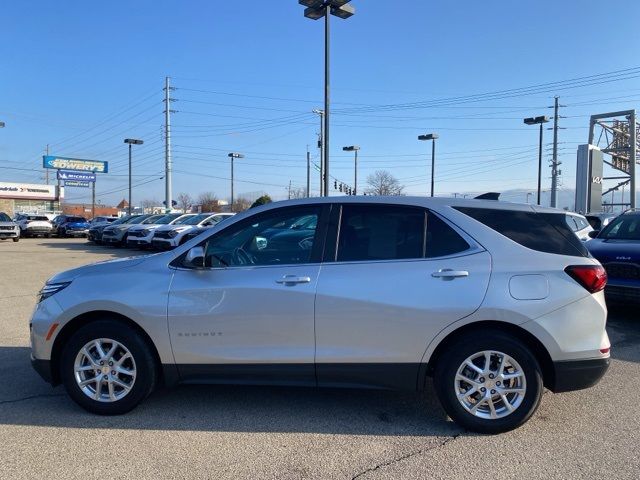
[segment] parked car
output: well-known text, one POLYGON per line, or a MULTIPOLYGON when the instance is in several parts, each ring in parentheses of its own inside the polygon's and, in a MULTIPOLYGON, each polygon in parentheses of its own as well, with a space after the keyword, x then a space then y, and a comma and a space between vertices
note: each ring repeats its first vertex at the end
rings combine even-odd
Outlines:
POLYGON ((44 215, 36 214, 20 214, 16 216, 16 221, 19 225, 21 237, 33 237, 42 236, 48 238, 51 236, 52 229, 52 225, 48 218, 44 215))
POLYGON ((165 225, 178 225, 182 224, 190 218, 196 215, 194 214, 170 213, 158 219, 152 224, 142 224, 132 226, 128 231, 126 245, 131 247, 135 246, 143 248, 151 246, 151 242, 155 231, 158 227, 165 225))
POLYGON ((602 231, 594 231, 592 234, 595 238, 586 244, 592 255, 602 263, 607 272, 609 279, 605 290, 607 301, 614 303, 640 303, 640 210, 632 210, 623 213, 610 222, 602 231))
POLYGON ((86 218, 79 216, 63 215, 56 216, 52 222, 52 233, 59 237, 76 236, 88 236, 89 224, 86 218))
POLYGON ((132 226, 144 223, 152 223, 164 215, 153 215, 147 214, 133 217, 127 221, 116 225, 112 224, 103 228, 102 239, 102 243, 120 246, 126 245, 127 235, 128 231, 132 226))
POLYGON ((190 233, 194 232, 202 233, 206 228, 213 227, 226 218, 233 216, 233 213, 200 213, 191 218, 180 225, 169 225, 160 227, 154 231, 152 242, 153 249, 161 250, 165 250, 174 248, 186 242, 188 238, 185 236, 190 233))
POLYGON ((466 429, 493 434, 515 428, 529 419, 540 403, 544 386, 556 393, 595 385, 608 369, 610 344, 605 328, 607 312, 602 290, 607 282, 604 270, 569 229, 563 212, 540 207, 467 199, 402 197, 328 197, 273 203, 243 212, 170 252, 89 265, 57 274, 46 282, 30 323, 32 362, 36 370, 51 384, 63 383, 69 395, 86 410, 101 414, 121 414, 134 408, 149 394, 160 379, 167 385, 182 383, 243 383, 388 388, 422 390, 429 375, 448 415, 466 429), (264 232, 285 221, 312 215, 317 218, 314 238, 300 242, 263 242, 264 232))
POLYGON ((12 220, 6 213, 0 212, 0 240, 4 241, 5 240, 11 238, 14 242, 18 242, 20 239, 20 228, 18 224, 12 220))
POLYGON ((209 222, 208 221, 206 226, 196 226, 186 232, 179 242, 184 243, 207 231, 217 225, 219 222, 227 220, 233 217, 236 213, 219 213, 212 216, 209 222))
POLYGON ((89 229, 87 237, 88 241, 92 241, 97 244, 102 244, 102 235, 105 228, 111 225, 118 225, 132 221, 140 215, 133 215, 131 216, 127 216, 121 217, 112 221, 106 221, 93 224, 89 229))
POLYGON ((593 229, 600 231, 610 223, 618 215, 611 213, 587 213, 585 217, 593 229))
POLYGON ((566 212, 566 221, 568 225, 575 234, 581 241, 586 242, 592 238, 588 234, 594 230, 584 216, 573 212, 566 212))

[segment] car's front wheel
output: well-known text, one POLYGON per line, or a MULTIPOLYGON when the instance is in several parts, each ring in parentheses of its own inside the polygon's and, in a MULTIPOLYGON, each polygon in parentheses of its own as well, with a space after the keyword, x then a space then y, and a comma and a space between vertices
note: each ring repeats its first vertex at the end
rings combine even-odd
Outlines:
POLYGON ((19 237, 15 237, 12 239, 14 243, 17 242, 19 242, 20 238, 19 237))
POLYGON ((99 320, 84 326, 71 336, 63 350, 61 360, 61 377, 67 391, 73 400, 88 411, 105 415, 122 414, 131 410, 147 397, 154 387, 156 380, 156 368, 153 355, 150 348, 140 334, 125 323, 115 320, 99 320))
POLYGON ((436 364, 434 379, 436 391, 445 411, 458 424, 472 431, 483 433, 499 433, 511 430, 525 423, 533 414, 539 405, 543 391, 543 381, 540 367, 535 357, 523 343, 513 336, 497 331, 473 332, 460 338, 447 348, 436 364))

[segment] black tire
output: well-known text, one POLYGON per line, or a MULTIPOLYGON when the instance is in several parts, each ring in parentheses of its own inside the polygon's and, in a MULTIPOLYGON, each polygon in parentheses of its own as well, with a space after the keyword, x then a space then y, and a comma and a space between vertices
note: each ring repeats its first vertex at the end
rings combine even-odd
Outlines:
POLYGON ((44 237, 47 238, 51 238, 51 234, 45 234, 44 237))
POLYGON ((124 322, 106 319, 92 322, 81 328, 70 337, 63 349, 60 365, 60 373, 62 382, 71 398, 79 405, 90 412, 102 415, 114 415, 123 414, 133 409, 151 393, 155 386, 157 378, 157 369, 153 354, 150 347, 140 334, 124 322), (104 338, 115 340, 127 348, 133 357, 136 368, 136 378, 130 391, 121 399, 111 402, 103 402, 90 398, 80 388, 75 380, 74 363, 77 355, 84 346, 92 340, 104 338))
POLYGON ((65 238, 67 236, 66 231, 65 229, 60 229, 58 230, 58 234, 57 236, 61 238, 65 238))
POLYGON ((534 414, 540 403, 544 387, 541 369, 535 357, 525 345, 515 337, 506 333, 498 331, 477 331, 464 335, 448 346, 446 350, 438 360, 435 367, 434 378, 435 389, 442 405, 449 416, 461 426, 471 431, 487 434, 495 434, 512 430, 522 425, 534 414), (465 360, 476 353, 491 350, 501 352, 513 358, 521 367, 526 379, 526 390, 521 404, 511 413, 501 418, 493 419, 478 418, 464 408, 456 396, 455 383, 456 374, 459 368, 465 360))
POLYGON ((12 239, 14 243, 19 242, 20 238, 18 237, 16 237, 12 239))

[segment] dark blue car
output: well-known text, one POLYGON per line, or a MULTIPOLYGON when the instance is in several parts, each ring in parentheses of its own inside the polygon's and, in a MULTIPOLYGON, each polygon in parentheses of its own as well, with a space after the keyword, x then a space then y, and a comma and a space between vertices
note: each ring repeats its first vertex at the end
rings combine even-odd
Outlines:
POLYGON ((87 237, 90 224, 83 216, 59 215, 52 221, 53 231, 58 237, 79 236, 87 237))
POLYGON ((602 263, 607 272, 608 280, 605 292, 608 301, 614 303, 640 303, 640 210, 626 212, 616 218, 601 231, 597 232, 597 236, 585 244, 593 256, 602 263))

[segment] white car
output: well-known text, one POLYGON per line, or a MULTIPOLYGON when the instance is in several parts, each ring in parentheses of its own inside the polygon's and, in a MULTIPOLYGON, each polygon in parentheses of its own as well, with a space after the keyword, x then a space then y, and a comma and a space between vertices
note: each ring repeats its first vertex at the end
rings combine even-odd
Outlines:
POLYGON ((151 242, 156 229, 162 226, 169 225, 180 225, 182 224, 195 215, 196 214, 190 214, 172 213, 158 219, 152 224, 145 224, 133 225, 128 231, 126 239, 126 245, 130 247, 136 246, 143 248, 151 246, 151 242))
MULTIPOLYGON (((607 278, 604 270, 569 229, 563 212, 554 209, 490 201, 445 198, 348 196, 304 199, 272 203, 240 213, 172 251, 79 267, 56 275, 45 283, 30 323, 32 364, 51 384, 63 383, 70 397, 87 410, 101 414, 122 414, 142 402, 158 383, 214 383, 423 390, 430 375, 440 400, 450 418, 469 430, 496 434, 525 424, 540 404, 545 387, 554 392, 584 389, 597 383, 608 369, 611 346, 605 329, 607 314, 603 291, 607 278), (281 228, 313 215, 314 228, 281 228)), ((578 422, 573 411, 567 421, 578 422)))
POLYGON ((47 238, 51 237, 53 227, 51 222, 47 216, 39 214, 18 214, 16 217, 16 221, 20 227, 21 237, 31 237, 42 236, 47 238))
POLYGON ((582 241, 587 241, 591 239, 589 233, 594 231, 588 220, 584 216, 577 213, 571 212, 566 212, 566 220, 568 225, 578 238, 582 241))
POLYGON ((110 225, 104 228, 101 240, 103 244, 107 245, 109 244, 119 246, 126 245, 126 242, 129 229, 135 225, 144 224, 153 224, 165 215, 154 215, 144 214, 146 215, 134 216, 128 221, 118 224, 110 225))
POLYGON ((154 232, 152 242, 153 248, 160 250, 165 250, 174 248, 186 242, 189 238, 189 234, 202 231, 202 229, 214 227, 221 221, 235 215, 234 213, 201 213, 192 217, 180 225, 168 225, 157 228, 154 232))

